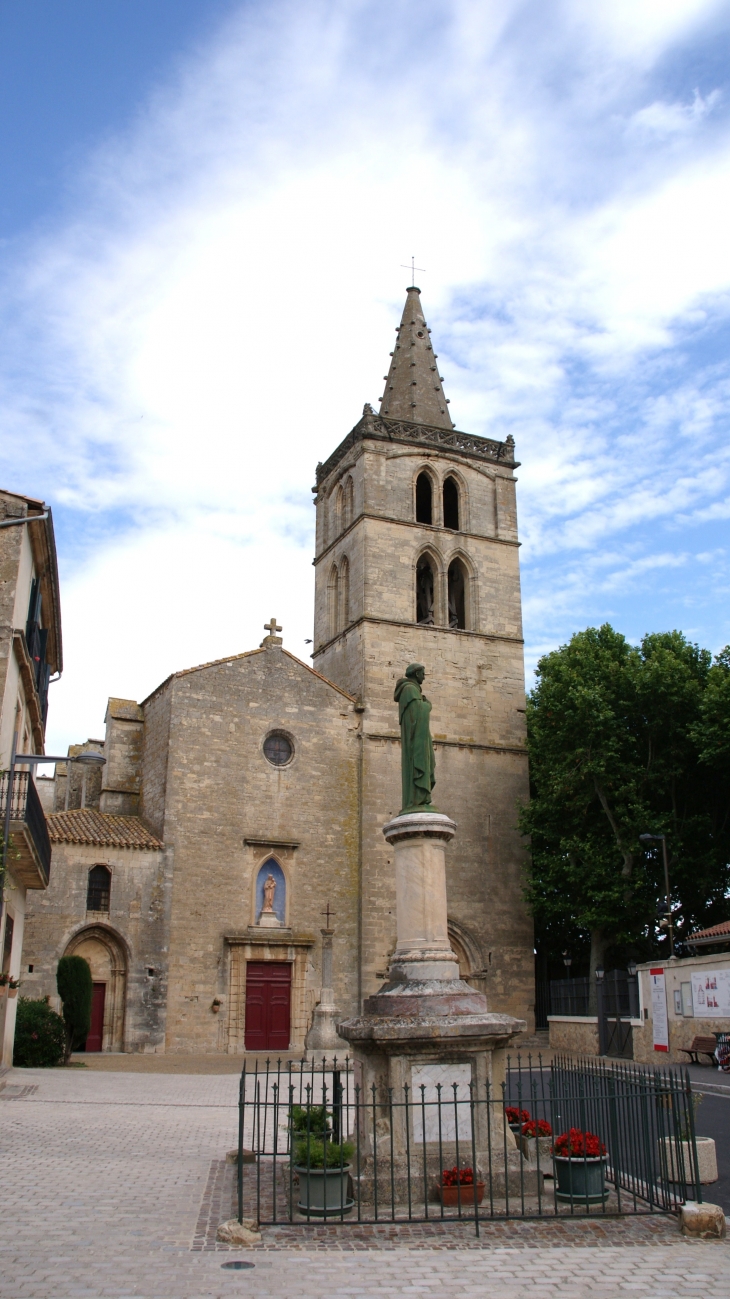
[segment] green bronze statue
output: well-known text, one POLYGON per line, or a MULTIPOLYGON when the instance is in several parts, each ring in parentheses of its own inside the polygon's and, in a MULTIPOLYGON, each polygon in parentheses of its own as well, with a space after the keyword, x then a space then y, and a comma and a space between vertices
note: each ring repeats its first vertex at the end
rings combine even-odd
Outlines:
POLYGON ((431 802, 431 791, 435 783, 435 757, 430 731, 431 704, 422 693, 421 687, 425 674, 424 665, 412 662, 407 668, 405 675, 396 682, 394 697, 399 706, 399 718, 401 733, 402 801, 401 815, 413 812, 437 812, 431 802))

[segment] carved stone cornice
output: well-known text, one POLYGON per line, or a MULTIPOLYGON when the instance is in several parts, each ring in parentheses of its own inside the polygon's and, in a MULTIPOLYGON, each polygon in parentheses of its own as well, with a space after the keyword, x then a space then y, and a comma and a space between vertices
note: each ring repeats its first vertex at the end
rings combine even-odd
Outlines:
POLYGON ((512 470, 519 465, 514 458, 514 441, 511 435, 503 442, 468 434, 455 429, 443 428, 405 420, 397 420, 381 416, 366 407, 361 419, 326 461, 317 465, 316 476, 317 489, 326 480, 354 445, 366 439, 379 440, 442 449, 493 463, 498 463, 512 470))

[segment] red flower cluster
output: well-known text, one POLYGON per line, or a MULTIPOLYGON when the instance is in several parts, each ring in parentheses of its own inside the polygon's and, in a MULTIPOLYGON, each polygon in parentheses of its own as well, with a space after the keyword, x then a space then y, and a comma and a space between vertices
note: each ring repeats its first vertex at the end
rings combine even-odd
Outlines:
POLYGON ((606 1148, 598 1136, 589 1132, 583 1133, 580 1129, 571 1128, 569 1132, 561 1134, 555 1141, 553 1149, 555 1155, 566 1157, 579 1157, 596 1158, 606 1154, 606 1148))
POLYGON ((473 1185, 474 1181, 473 1169, 471 1167, 459 1168, 456 1166, 452 1168, 443 1170, 442 1177, 442 1186, 447 1187, 451 1187, 459 1185, 473 1185))
POLYGON ((530 1120, 531 1116, 529 1112, 514 1106, 505 1106, 505 1113, 508 1124, 521 1124, 530 1120))
POLYGON ((552 1129, 549 1123, 544 1120, 531 1120, 523 1125, 522 1132, 524 1136, 530 1137, 543 1136, 547 1137, 552 1135, 552 1129))

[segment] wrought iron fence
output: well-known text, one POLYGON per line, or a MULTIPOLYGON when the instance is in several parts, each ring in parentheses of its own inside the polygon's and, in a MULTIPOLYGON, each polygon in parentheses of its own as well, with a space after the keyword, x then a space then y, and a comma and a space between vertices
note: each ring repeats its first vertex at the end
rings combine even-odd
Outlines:
POLYGON ((491 1219, 671 1212, 687 1199, 701 1200, 691 1085, 686 1071, 657 1071, 558 1057, 551 1066, 518 1057, 509 1061, 505 1081, 497 1086, 471 1082, 471 1064, 414 1067, 413 1085, 365 1092, 350 1060, 275 1063, 242 1070, 239 1103, 238 1213, 265 1224, 328 1221, 368 1223, 470 1221, 479 1235, 480 1223, 491 1219))
POLYGON ((572 978, 550 980, 549 987, 549 1007, 548 1014, 557 1015, 588 1016, 590 1012, 590 979, 586 977, 576 977, 572 978))

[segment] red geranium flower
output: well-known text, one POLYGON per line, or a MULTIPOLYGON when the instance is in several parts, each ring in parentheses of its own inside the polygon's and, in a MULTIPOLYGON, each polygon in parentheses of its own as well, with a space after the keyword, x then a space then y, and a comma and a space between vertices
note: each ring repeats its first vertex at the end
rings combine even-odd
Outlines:
POLYGON ((445 1187, 451 1187, 459 1185, 473 1185, 474 1181, 473 1169, 470 1167, 460 1168, 456 1167, 443 1170, 442 1177, 442 1185, 445 1187))
POLYGON ((505 1113, 508 1124, 520 1124, 529 1121, 531 1117, 530 1112, 514 1106, 505 1106, 505 1113))
POLYGON ((606 1147, 597 1135, 587 1132, 583 1133, 580 1129, 571 1128, 569 1132, 561 1134, 555 1141, 553 1149, 555 1155, 566 1157, 579 1157, 596 1158, 606 1155, 606 1147))
POLYGON ((539 1136, 543 1137, 552 1136, 552 1129, 550 1125, 547 1121, 538 1119, 539 1120, 531 1120, 523 1125, 522 1134, 528 1137, 534 1137, 539 1136))

